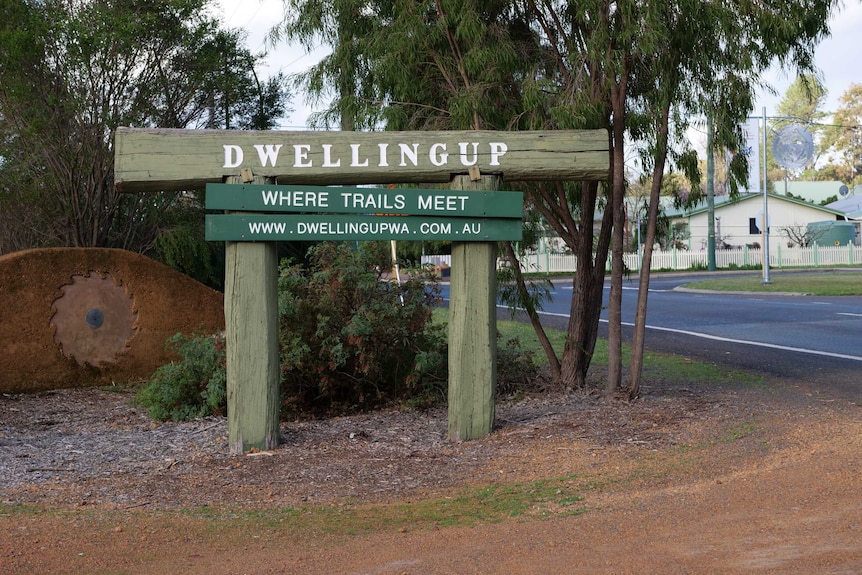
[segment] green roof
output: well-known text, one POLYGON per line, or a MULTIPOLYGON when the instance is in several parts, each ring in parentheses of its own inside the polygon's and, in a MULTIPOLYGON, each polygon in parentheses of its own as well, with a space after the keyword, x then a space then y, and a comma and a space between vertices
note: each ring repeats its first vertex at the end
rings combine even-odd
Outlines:
MULTIPOLYGON (((839 196, 839 190, 843 183, 839 181, 787 181, 787 192, 791 194, 802 198, 809 202, 818 204, 826 199, 839 196)), ((784 191, 784 181, 774 181, 776 192, 783 195, 784 191)))
MULTIPOLYGON (((793 203, 815 209, 834 216, 844 216, 843 212, 820 205, 781 195, 769 193, 767 199, 793 203)), ((762 201, 764 196, 760 193, 754 193, 750 194, 740 194, 736 199, 732 199, 727 195, 718 196, 714 197, 714 204, 716 211, 726 205, 733 205, 747 201, 758 200, 762 201)), ((666 217, 673 218, 686 217, 709 211, 706 202, 705 195, 695 208, 691 209, 667 210, 666 217)))

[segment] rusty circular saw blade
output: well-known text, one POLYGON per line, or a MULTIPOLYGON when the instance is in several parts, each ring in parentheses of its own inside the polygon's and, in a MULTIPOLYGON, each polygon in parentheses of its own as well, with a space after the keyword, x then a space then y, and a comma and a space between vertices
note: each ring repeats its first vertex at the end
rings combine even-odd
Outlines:
POLYGON ((137 318, 133 300, 121 282, 117 282, 108 274, 103 276, 94 272, 86 276, 80 275, 72 276, 72 282, 61 287, 62 294, 52 302, 55 310, 50 323, 55 328, 54 339, 65 355, 73 357, 80 365, 89 364, 97 367, 117 362, 120 356, 129 349, 129 343, 136 331, 135 323, 137 318))

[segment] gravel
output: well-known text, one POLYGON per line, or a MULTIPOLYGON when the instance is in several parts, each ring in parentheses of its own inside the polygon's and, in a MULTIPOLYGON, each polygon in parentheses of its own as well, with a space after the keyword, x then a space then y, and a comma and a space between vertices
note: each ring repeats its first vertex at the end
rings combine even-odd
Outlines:
POLYGON ((387 410, 344 417, 282 423, 282 444, 272 451, 235 456, 229 454, 227 420, 220 416, 185 422, 155 423, 132 404, 133 392, 120 387, 59 390, 32 394, 0 395, 0 503, 38 503, 60 507, 90 505, 124 509, 145 506, 156 509, 196 506, 223 506, 263 507, 311 504, 331 505, 344 500, 356 502, 390 501, 409 496, 442 494, 473 482, 494 482, 502 472, 534 473, 567 473, 574 453, 569 453, 572 440, 591 458, 607 449, 637 451, 690 440, 703 423, 720 424, 738 416, 738 402, 723 402, 721 394, 692 393, 688 390, 654 390, 638 402, 610 402, 586 393, 546 394, 498 403, 496 431, 486 439, 461 443, 449 442, 445 407, 425 411, 387 410), (538 453, 548 454, 539 462, 538 453))

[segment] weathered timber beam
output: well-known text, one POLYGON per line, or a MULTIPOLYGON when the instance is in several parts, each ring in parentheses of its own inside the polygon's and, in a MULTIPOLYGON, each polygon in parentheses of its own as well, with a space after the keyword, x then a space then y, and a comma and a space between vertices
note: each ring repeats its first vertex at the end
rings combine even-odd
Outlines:
POLYGON ((280 183, 315 185, 342 185, 449 182, 454 175, 467 174, 471 167, 478 167, 482 174, 500 174, 508 181, 565 180, 606 180, 609 175, 609 142, 606 130, 539 131, 529 132, 460 131, 428 132, 339 132, 194 130, 118 128, 115 134, 115 181, 122 192, 168 191, 202 189, 206 184, 223 182, 226 177, 241 177, 246 181, 253 177, 275 178, 280 183))

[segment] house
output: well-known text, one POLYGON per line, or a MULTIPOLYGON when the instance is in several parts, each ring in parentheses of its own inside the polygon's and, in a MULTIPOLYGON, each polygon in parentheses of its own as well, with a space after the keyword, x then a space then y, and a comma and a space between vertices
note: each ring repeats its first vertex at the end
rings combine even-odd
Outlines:
MULTIPOLYGON (((831 221, 855 220, 856 226, 855 244, 860 246, 860 228, 862 224, 862 186, 857 186, 842 199, 826 206, 807 202, 794 197, 770 193, 766 202, 770 223, 770 245, 796 243, 791 238, 804 236, 810 224, 831 221)), ((763 195, 759 193, 742 194, 733 202, 728 195, 715 196, 715 230, 717 247, 761 246, 763 242, 760 226, 763 210, 763 195)), ((689 235, 682 243, 690 250, 705 250, 707 246, 707 208, 705 199, 692 210, 673 208, 671 197, 661 196, 661 209, 674 227, 684 227, 683 236, 689 235)), ((628 246, 636 243, 641 226, 646 224, 637 216, 644 211, 644 198, 626 197, 625 208, 627 222, 624 234, 628 246)), ((539 239, 535 250, 539 253, 563 253, 568 250, 561 239, 549 230, 539 239)), ((601 210, 596 211, 593 230, 598 233, 603 215, 601 210)), ((831 191, 831 195, 840 195, 839 188, 827 186, 820 188, 820 194, 831 191)))
POLYGON ((837 200, 826 205, 826 207, 843 212, 845 216, 848 220, 862 220, 862 185, 857 185, 852 190, 848 190, 837 200))
POLYGON ((838 200, 826 205, 826 207, 843 213, 846 220, 854 222, 856 227, 856 231, 854 243, 857 245, 862 245, 862 183, 851 189, 842 189, 838 200))
POLYGON ((780 195, 786 195, 798 198, 814 204, 821 204, 827 200, 839 197, 843 183, 839 181, 776 181, 774 184, 776 193, 780 195))
MULTIPOLYGON (((763 242, 761 227, 764 204, 764 194, 744 194, 732 201, 728 195, 715 197, 715 231, 716 245, 725 247, 760 246, 763 242)), ((809 223, 830 220, 845 220, 844 212, 824 206, 816 205, 790 197, 769 193, 767 199, 768 226, 770 246, 777 242, 788 242, 788 232, 792 238, 794 230, 804 232, 809 223)), ((681 224, 685 226, 689 234, 688 245, 689 250, 706 250, 708 234, 708 211, 705 202, 694 209, 668 211, 667 216, 674 225, 681 224)))

